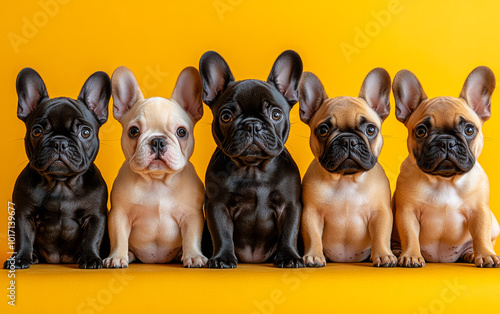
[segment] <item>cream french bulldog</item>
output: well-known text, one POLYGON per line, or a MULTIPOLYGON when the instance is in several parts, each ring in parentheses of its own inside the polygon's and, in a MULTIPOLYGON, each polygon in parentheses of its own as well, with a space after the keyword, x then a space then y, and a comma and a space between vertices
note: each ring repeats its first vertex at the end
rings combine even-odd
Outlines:
POLYGON ((489 68, 483 66, 475 69, 468 76, 459 97, 439 97, 428 99, 419 81, 412 72, 405 70, 398 72, 394 79, 393 90, 396 103, 396 118, 408 128, 408 145, 409 155, 402 164, 393 200, 396 228, 394 235, 396 250, 401 244, 401 250, 398 262, 399 266, 410 267, 423 267, 426 261, 433 262, 455 262, 459 260, 472 263, 479 267, 499 267, 500 259, 496 254, 493 247, 499 232, 499 225, 489 207, 489 182, 487 176, 477 160, 482 150, 484 141, 482 131, 483 123, 490 118, 491 97, 495 86, 495 76, 489 68))
POLYGON ((365 79, 358 97, 342 97, 328 98, 322 84, 314 74, 307 72, 303 74, 300 84, 300 117, 311 129, 310 145, 315 158, 310 165, 303 179, 302 188, 303 211, 302 216, 302 232, 305 248, 304 263, 310 267, 325 267, 327 259, 333 262, 361 262, 370 258, 375 266, 391 267, 396 265, 397 258, 391 253, 390 244, 393 219, 390 204, 391 193, 389 182, 381 165, 377 162, 383 143, 381 132, 381 125, 390 112, 389 98, 391 82, 389 74, 383 68, 376 68, 369 73, 365 79))
POLYGON ((204 187, 193 166, 189 161, 194 149, 193 127, 203 114, 201 98, 202 86, 199 72, 193 67, 186 67, 180 74, 173 92, 171 99, 156 97, 145 99, 132 72, 127 67, 119 67, 113 72, 112 79, 113 114, 123 127, 121 145, 126 159, 121 168, 111 191, 111 207, 108 218, 111 247, 110 256, 104 260, 104 267, 115 268, 127 267, 130 262, 138 260, 144 263, 166 263, 180 259, 185 267, 203 267, 207 261, 201 251, 201 240, 204 221, 203 211, 204 187))

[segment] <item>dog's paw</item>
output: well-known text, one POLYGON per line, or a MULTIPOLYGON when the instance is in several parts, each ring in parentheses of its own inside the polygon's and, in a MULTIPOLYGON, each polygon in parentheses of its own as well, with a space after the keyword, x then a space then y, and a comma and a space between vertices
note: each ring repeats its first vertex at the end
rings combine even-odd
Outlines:
POLYGON ((326 266, 326 259, 323 254, 319 255, 315 254, 308 254, 303 257, 303 259, 305 266, 310 267, 322 267, 326 266))
POLYGON ((94 255, 90 255, 88 256, 81 256, 78 260, 78 262, 79 268, 84 269, 99 269, 103 267, 103 262, 100 257, 94 255))
POLYGON ((498 268, 500 265, 500 257, 494 254, 487 254, 483 255, 473 256, 474 260, 474 264, 478 267, 485 268, 498 268))
POLYGON ((297 255, 292 253, 284 253, 278 252, 273 263, 274 266, 280 268, 300 268, 305 267, 304 260, 297 255))
POLYGON ((107 268, 124 268, 128 267, 128 263, 129 263, 128 257, 116 256, 108 256, 110 257, 105 258, 103 262, 103 266, 107 268))
POLYGON ((398 259, 395 255, 391 254, 379 254, 381 255, 376 255, 372 256, 372 258, 373 266, 378 267, 394 267, 398 264, 398 259))
POLYGON ((3 269, 10 269, 13 264, 15 268, 16 269, 25 269, 29 268, 31 264, 32 264, 30 259, 22 258, 18 259, 18 258, 13 259, 15 260, 10 259, 6 260, 3 265, 3 269))
POLYGON ((227 268, 236 268, 237 266, 237 259, 234 255, 232 256, 226 256, 214 257, 208 260, 208 267, 211 268, 220 268, 218 269, 227 268))
POLYGON ((425 266, 425 259, 420 255, 413 255, 406 253, 404 253, 399 256, 398 261, 398 266, 403 267, 405 267, 416 268, 425 266))
POLYGON ((203 267, 207 264, 208 260, 205 256, 201 255, 194 255, 196 256, 192 256, 184 257, 182 258, 183 264, 184 267, 189 268, 198 268, 203 267))

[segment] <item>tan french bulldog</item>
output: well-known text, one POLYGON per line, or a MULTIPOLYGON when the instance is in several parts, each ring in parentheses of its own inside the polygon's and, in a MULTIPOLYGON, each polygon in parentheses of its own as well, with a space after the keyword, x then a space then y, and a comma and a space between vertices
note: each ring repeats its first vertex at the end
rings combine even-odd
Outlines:
POLYGON ((396 265, 397 259, 391 252, 390 243, 393 219, 390 204, 391 192, 389 182, 381 165, 377 162, 383 143, 381 132, 381 125, 390 112, 389 100, 391 80, 387 71, 381 68, 376 68, 369 73, 365 79, 358 97, 337 97, 329 99, 319 79, 313 73, 305 72, 300 82, 300 117, 311 129, 310 145, 315 158, 310 165, 303 179, 302 186, 303 209, 302 220, 302 231, 305 247, 304 263, 309 267, 321 267, 326 265, 326 259, 335 262, 360 262, 370 258, 374 266, 392 267, 396 265))
POLYGON ((175 259, 180 259, 185 267, 203 267, 207 261, 201 251, 201 241, 204 219, 203 213, 204 187, 193 166, 189 161, 194 149, 193 127, 203 114, 201 96, 202 88, 200 75, 194 67, 187 67, 180 74, 170 100, 158 97, 145 99, 132 72, 127 67, 118 67, 112 75, 112 95, 114 103, 113 113, 115 118, 122 124, 123 132, 121 141, 124 154, 126 159, 121 168, 111 191, 111 208, 108 219, 111 248, 110 256, 104 260, 104 267, 115 268, 127 267, 129 263, 137 259, 145 263, 167 263, 175 259))
POLYGON ((408 156, 401 166, 393 201, 395 212, 396 229, 394 234, 395 246, 401 245, 401 253, 398 260, 399 266, 410 267, 423 267, 426 261, 433 262, 454 262, 461 260, 474 264, 479 267, 499 267, 500 259, 495 253, 493 247, 499 232, 499 225, 489 207, 489 182, 487 176, 477 160, 482 150, 484 140, 482 132, 483 123, 491 117, 490 103, 495 84, 494 73, 488 68, 483 66, 475 69, 468 76, 459 97, 439 97, 428 99, 419 81, 412 72, 405 70, 398 72, 393 83, 393 91, 396 102, 396 118, 408 128, 408 156))

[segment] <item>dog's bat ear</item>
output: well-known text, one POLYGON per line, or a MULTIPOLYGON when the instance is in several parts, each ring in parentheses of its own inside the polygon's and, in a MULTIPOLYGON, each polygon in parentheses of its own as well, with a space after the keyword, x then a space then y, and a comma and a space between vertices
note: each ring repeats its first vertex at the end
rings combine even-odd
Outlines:
POLYGON ((40 76, 36 71, 31 68, 25 68, 21 70, 17 77, 16 86, 18 97, 18 102, 17 115, 20 120, 25 121, 29 115, 43 99, 48 98, 48 95, 45 84, 40 76))
POLYGON ((382 120, 386 119, 390 112, 390 102, 391 80, 389 73, 385 69, 381 68, 376 68, 370 71, 363 82, 359 95, 359 97, 365 100, 371 108, 375 110, 382 120))
POLYGON ((267 82, 272 83, 285 98, 289 104, 291 106, 295 105, 299 99, 299 84, 303 68, 302 60, 297 52, 290 50, 286 50, 276 60, 268 77, 267 82))
POLYGON ((300 118, 304 123, 309 124, 310 121, 322 104, 328 97, 322 84, 316 75, 310 72, 304 72, 302 75, 299 86, 299 98, 300 114, 300 118))
POLYGON ((494 74, 491 69, 485 66, 479 66, 472 71, 468 76, 461 91, 460 95, 477 114, 484 121, 488 120, 491 116, 491 100, 492 94, 495 88, 496 82, 494 74))
POLYGON ((215 51, 206 51, 200 59, 199 67, 203 89, 203 102, 209 106, 213 104, 222 91, 223 92, 230 83, 235 81, 235 80, 226 61, 215 51))
POLYGON ((418 79, 411 71, 405 70, 401 70, 395 75, 392 87, 393 92, 396 104, 396 117, 400 122, 405 123, 411 114, 415 111, 422 101, 426 100, 427 97, 418 79))
POLYGON ((173 92, 171 98, 180 104, 183 109, 192 117, 195 122, 199 121, 203 116, 202 93, 203 88, 200 75, 197 69, 193 67, 185 67, 179 75, 173 92))
POLYGON ((143 95, 136 79, 132 72, 126 67, 123 66, 119 67, 113 72, 111 80, 112 84, 113 110, 113 114, 116 119, 121 122, 122 119, 127 112, 140 100, 144 99, 143 95))
POLYGON ((105 72, 100 71, 93 74, 86 80, 78 97, 78 99, 84 102, 87 106, 95 115, 100 125, 104 124, 108 118, 108 106, 111 95, 111 81, 109 77, 105 72))

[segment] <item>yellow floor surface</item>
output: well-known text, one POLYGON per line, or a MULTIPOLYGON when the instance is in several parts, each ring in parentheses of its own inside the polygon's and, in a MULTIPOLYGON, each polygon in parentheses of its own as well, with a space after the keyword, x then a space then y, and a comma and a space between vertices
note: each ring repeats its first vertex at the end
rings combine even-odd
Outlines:
MULTIPOLYGON (((375 268, 368 264, 330 264, 320 269, 278 269, 266 264, 262 265, 241 264, 235 269, 222 270, 208 269, 185 269, 180 265, 155 265, 133 264, 128 269, 79 270, 76 265, 36 265, 27 270, 16 270, 15 275, 15 307, 7 304, 8 298, 0 307, 2 313, 226 313, 377 313, 479 313, 486 310, 490 313, 498 313, 500 309, 500 269, 480 269, 468 264, 429 264, 423 269, 375 268)), ((8 282, 8 271, 2 271, 0 275, 8 282)))

